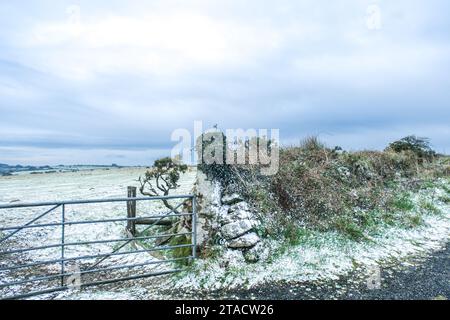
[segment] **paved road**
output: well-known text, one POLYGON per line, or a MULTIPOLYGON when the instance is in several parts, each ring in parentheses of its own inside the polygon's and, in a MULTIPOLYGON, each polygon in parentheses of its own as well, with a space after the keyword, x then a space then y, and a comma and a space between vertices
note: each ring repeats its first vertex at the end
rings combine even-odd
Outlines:
POLYGON ((216 299, 228 298, 251 299, 273 299, 277 300, 284 299, 290 300, 317 299, 371 299, 405 300, 444 299, 450 299, 450 242, 444 250, 435 253, 426 259, 409 266, 395 265, 381 270, 381 285, 379 289, 369 289, 367 275, 352 274, 333 282, 315 283, 276 283, 262 286, 247 290, 220 291, 207 293, 203 298, 216 299))

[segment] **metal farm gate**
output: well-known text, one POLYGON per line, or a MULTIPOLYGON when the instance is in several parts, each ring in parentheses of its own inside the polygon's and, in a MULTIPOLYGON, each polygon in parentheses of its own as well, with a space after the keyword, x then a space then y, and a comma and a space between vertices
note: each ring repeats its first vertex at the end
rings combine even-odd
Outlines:
POLYGON ((129 188, 128 198, 101 199, 0 205, 0 215, 7 215, 20 209, 41 210, 31 219, 18 225, 0 226, 0 299, 19 299, 71 289, 87 287, 174 273, 183 270, 183 265, 196 258, 196 211, 195 196, 187 195, 156 197, 136 197, 135 188, 129 188), (81 219, 83 211, 94 205, 101 206, 106 204, 123 204, 127 211, 127 217, 123 209, 123 217, 110 216, 106 219, 81 219), (173 209, 163 213, 152 213, 136 217, 136 207, 138 203, 155 202, 163 200, 170 201, 182 200, 173 209), (182 218, 191 223, 189 227, 172 233, 161 231, 162 227, 154 227, 167 225, 182 218), (99 239, 95 227, 105 224, 112 225, 117 232, 118 228, 123 231, 116 235, 114 231, 107 237, 99 239), (177 239, 183 238, 184 242, 172 244, 160 240, 177 239), (68 228, 79 226, 68 241, 68 228), (171 255, 176 250, 181 251, 185 254, 181 256, 171 255), (136 225, 146 226, 143 230, 136 231, 136 225), (78 210, 72 209, 82 204, 84 209, 78 210), (184 205, 186 213, 177 211, 184 205), (93 236, 94 239, 85 240, 86 236, 93 236), (51 230, 51 237, 45 230, 51 230), (23 239, 32 239, 27 242, 23 239))

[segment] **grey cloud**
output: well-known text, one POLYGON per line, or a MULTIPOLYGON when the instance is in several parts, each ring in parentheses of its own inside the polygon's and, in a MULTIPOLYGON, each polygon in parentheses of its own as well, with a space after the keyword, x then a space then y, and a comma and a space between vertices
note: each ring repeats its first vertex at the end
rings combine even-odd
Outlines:
MULTIPOLYGON (((288 143, 310 134, 318 134, 331 144, 339 144, 349 148, 382 148, 388 142, 407 134, 428 135, 439 151, 450 150, 449 121, 449 90, 450 44, 447 36, 450 26, 446 14, 450 6, 446 1, 415 1, 379 2, 383 15, 383 29, 373 32, 365 27, 365 10, 369 2, 286 1, 269 4, 260 2, 224 1, 212 2, 194 1, 188 6, 182 1, 147 2, 136 1, 124 8, 119 3, 101 2, 99 6, 87 1, 79 2, 85 16, 116 14, 140 16, 141 12, 168 11, 185 7, 233 24, 268 29, 278 33, 280 43, 272 49, 261 50, 244 64, 195 65, 180 72, 166 76, 143 70, 96 72, 87 80, 73 80, 47 70, 44 62, 38 69, 35 64, 37 57, 58 56, 59 47, 38 47, 29 52, 19 45, 23 36, 38 22, 64 18, 65 2, 54 7, 52 2, 28 2, 33 11, 24 10, 23 5, 2 4, 2 9, 8 9, 11 14, 0 21, 0 81, 0 120, 0 147, 52 150, 48 153, 58 158, 65 149, 89 151, 104 160, 117 153, 105 152, 100 155, 93 150, 131 150, 119 154, 124 162, 137 162, 132 157, 144 150, 169 150, 172 145, 170 134, 176 128, 192 129, 194 120, 203 120, 206 127, 217 123, 223 128, 280 128, 282 140, 288 143)), ((2 153, 0 162, 13 158, 2 153)), ((112 47, 107 50, 122 50, 112 47)))

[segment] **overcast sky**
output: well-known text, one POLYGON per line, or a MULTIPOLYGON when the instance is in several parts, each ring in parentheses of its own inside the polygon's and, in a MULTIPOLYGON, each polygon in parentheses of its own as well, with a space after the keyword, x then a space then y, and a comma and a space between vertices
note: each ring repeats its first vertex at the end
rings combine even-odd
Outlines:
POLYGON ((149 164, 158 156, 167 155, 175 143, 170 141, 171 132, 179 127, 193 130, 193 120, 202 120, 205 126, 216 124, 221 128, 279 128, 282 143, 294 143, 307 135, 317 134, 331 146, 338 145, 348 149, 381 149, 390 141, 411 134, 430 137, 435 148, 441 152, 450 152, 450 22, 448 1, 358 0, 326 1, 308 0, 247 1, 243 0, 77 1, 0 1, 0 162, 14 164, 59 164, 90 163, 149 164))

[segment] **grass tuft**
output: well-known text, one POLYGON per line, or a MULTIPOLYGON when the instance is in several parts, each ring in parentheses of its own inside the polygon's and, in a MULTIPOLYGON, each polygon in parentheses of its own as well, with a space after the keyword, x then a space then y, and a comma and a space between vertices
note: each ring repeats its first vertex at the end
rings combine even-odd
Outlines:
POLYGON ((397 209, 406 212, 412 211, 415 207, 414 203, 410 197, 409 194, 405 193, 398 197, 394 198, 391 205, 393 209, 397 209))
POLYGON ((440 214, 441 212, 434 204, 428 201, 421 201, 420 203, 420 207, 425 213, 430 214, 440 214))
POLYGON ((446 204, 450 204, 450 197, 448 196, 441 196, 437 199, 441 202, 446 204))

